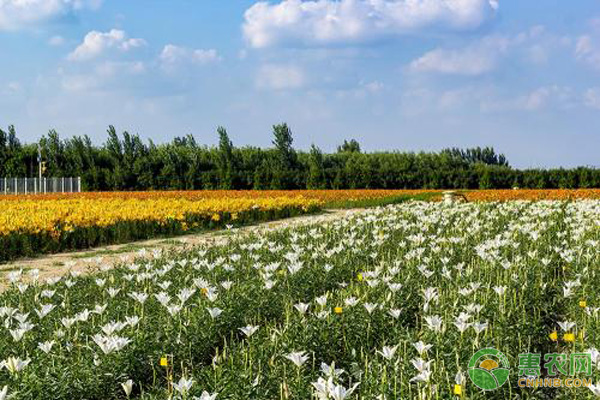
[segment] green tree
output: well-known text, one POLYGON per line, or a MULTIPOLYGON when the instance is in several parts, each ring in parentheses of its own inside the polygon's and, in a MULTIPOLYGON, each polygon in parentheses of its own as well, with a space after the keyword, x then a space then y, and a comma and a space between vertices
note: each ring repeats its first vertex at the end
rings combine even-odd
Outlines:
POLYGON ((337 151, 338 153, 342 153, 346 152, 351 153, 360 153, 361 151, 360 144, 354 139, 349 140, 351 141, 344 140, 343 144, 339 146, 338 145, 337 151))
POLYGON ((233 184, 234 162, 233 159, 233 145, 225 128, 223 127, 218 127, 217 131, 219 138, 219 147, 217 163, 221 189, 233 189, 233 184))
POLYGON ((309 171, 307 183, 307 189, 323 189, 325 186, 323 159, 323 154, 321 150, 313 144, 311 147, 309 159, 309 171))
POLYGON ((297 155, 292 146, 293 142, 292 132, 286 123, 273 126, 273 132, 274 138, 272 143, 275 147, 277 158, 277 167, 273 174, 272 184, 271 185, 272 189, 286 189, 293 188, 293 184, 292 175, 297 163, 297 155))

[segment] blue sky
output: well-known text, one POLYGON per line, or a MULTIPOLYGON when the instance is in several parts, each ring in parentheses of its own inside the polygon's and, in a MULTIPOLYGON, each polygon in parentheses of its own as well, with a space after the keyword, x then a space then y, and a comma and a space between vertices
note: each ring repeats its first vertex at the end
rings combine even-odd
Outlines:
POLYGON ((345 139, 356 138, 366 150, 435 150, 452 146, 493 146, 518 167, 600 165, 600 3, 596 0, 378 0, 260 1, 242 0, 0 0, 0 126, 15 124, 22 141, 33 141, 52 127, 64 136, 88 134, 97 144, 103 142, 109 123, 160 143, 192 132, 200 143, 213 144, 216 140, 215 127, 225 125, 236 145, 270 146, 272 124, 285 121, 291 125, 298 148, 308 148, 312 142, 329 152, 345 139))

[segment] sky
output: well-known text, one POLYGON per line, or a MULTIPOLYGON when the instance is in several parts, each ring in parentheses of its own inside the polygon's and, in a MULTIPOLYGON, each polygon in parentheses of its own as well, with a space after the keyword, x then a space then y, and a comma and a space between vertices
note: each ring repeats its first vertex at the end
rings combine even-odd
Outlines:
POLYGON ((448 147, 492 146, 517 167, 600 166, 600 2, 596 0, 271 0, 0 0, 0 127, 15 124, 20 140, 31 143, 53 128, 63 137, 88 134, 96 144, 104 143, 109 124, 159 143, 192 133, 201 144, 216 144, 216 127, 225 125, 235 145, 271 146, 271 125, 286 121, 292 128, 297 148, 306 149, 312 144, 331 152, 345 139, 357 139, 365 150, 435 151, 448 147))

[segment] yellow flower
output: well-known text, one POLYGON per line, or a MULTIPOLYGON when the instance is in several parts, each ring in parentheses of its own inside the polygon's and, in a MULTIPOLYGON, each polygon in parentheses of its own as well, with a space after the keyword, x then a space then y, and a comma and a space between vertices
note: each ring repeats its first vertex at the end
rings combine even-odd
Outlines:
POLYGON ((363 279, 364 279, 362 274, 360 272, 357 276, 357 280, 359 281, 363 281, 363 279))
POLYGON ((557 331, 553 331, 553 332, 549 334, 549 338, 553 341, 557 341, 558 340, 558 336, 557 331))
POLYGON ((220 214, 216 213, 212 215, 211 219, 214 221, 219 221, 221 218, 220 214))
POLYGON ((574 342, 575 340, 575 335, 572 333, 565 333, 563 337, 563 339, 567 342, 574 342))
POLYGON ((162 357, 160 360, 160 366, 167 367, 168 365, 168 361, 167 357, 162 357))
POLYGON ((583 300, 579 301, 579 305, 582 309, 583 308, 587 307, 587 303, 586 300, 583 300))
POLYGON ((462 397, 462 385, 456 384, 454 386, 454 395, 456 395, 460 397, 462 397))
POLYGON ((342 314, 343 310, 343 308, 341 307, 335 307, 334 310, 335 313, 338 314, 342 314))

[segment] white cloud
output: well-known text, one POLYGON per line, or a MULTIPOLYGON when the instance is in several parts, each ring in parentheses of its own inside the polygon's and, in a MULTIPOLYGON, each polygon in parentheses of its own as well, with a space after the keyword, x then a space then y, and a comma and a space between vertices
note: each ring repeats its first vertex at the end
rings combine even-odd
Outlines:
POLYGON ((83 61, 92 59, 101 55, 106 51, 110 49, 117 49, 123 52, 126 52, 134 48, 138 48, 146 45, 145 40, 137 38, 128 38, 125 32, 121 30, 113 29, 108 32, 90 31, 85 37, 83 41, 73 52, 69 54, 68 59, 72 61, 83 61))
POLYGON ((549 85, 536 88, 519 96, 506 97, 495 95, 486 97, 481 99, 482 110, 490 112, 523 111, 531 112, 551 109, 554 110, 565 110, 574 108, 581 104, 581 93, 577 93, 572 87, 555 85, 549 85))
POLYGON ((98 76, 107 77, 116 77, 124 75, 138 75, 146 72, 146 66, 143 62, 139 61, 127 62, 120 62, 108 61, 103 63, 102 63, 95 67, 95 72, 98 76))
POLYGON ((76 72, 59 69, 58 73, 60 78, 61 84, 63 89, 70 92, 81 92, 102 91, 119 90, 132 83, 132 79, 143 74, 147 71, 145 63, 139 61, 125 62, 106 61, 98 64, 92 69, 85 68, 83 72, 80 70, 76 72))
POLYGON ((427 53, 415 60, 410 64, 410 70, 417 72, 431 72, 445 74, 470 75, 479 75, 491 71, 496 67, 499 55, 506 51, 506 43, 500 40, 487 43, 462 49, 457 49, 451 50, 438 48, 427 53))
POLYGON ((586 106, 592 108, 600 110, 600 87, 594 87, 596 88, 591 88, 586 91, 584 95, 584 102, 586 106))
POLYGON ((383 90, 385 86, 384 84, 378 81, 374 81, 366 83, 362 82, 361 83, 361 87, 365 89, 367 91, 371 93, 375 93, 379 92, 383 90))
POLYGON ((261 1, 255 4, 245 12, 245 21, 243 26, 244 36, 252 47, 259 48, 285 44, 323 45, 341 43, 354 44, 389 36, 414 33, 427 28, 438 28, 454 30, 465 30, 479 27, 494 16, 498 7, 498 1, 494 0, 320 0, 303 1, 299 0, 283 0, 276 4, 261 1))
POLYGON ((6 91, 11 94, 13 94, 21 91, 22 88, 20 83, 18 82, 12 81, 14 82, 9 82, 6 87, 6 91))
POLYGON ((18 29, 67 14, 85 8, 90 8, 94 9, 100 6, 102 0, 0 0, 0 30, 13 30, 18 29))
POLYGON ((261 67, 258 74, 256 82, 257 87, 261 89, 280 90, 298 89, 304 86, 306 82, 306 77, 303 70, 293 65, 280 65, 268 64, 261 67))
POLYGON ((581 35, 577 40, 575 46, 575 55, 577 59, 587 64, 596 69, 600 69, 600 44, 599 46, 596 39, 590 35, 581 35))
MULTIPOLYGON (((495 85, 478 84, 459 87, 446 90, 417 86, 404 92, 402 96, 402 111, 413 116, 428 112, 432 110, 450 115, 459 115, 463 112, 501 115, 514 112, 521 113, 536 113, 548 111, 562 111, 578 108, 582 103, 582 93, 578 92, 569 86, 551 85, 538 87, 519 93, 515 93, 511 90, 495 85)), ((600 109, 600 87, 597 93, 598 106, 600 109)))
POLYGON ((573 90, 569 87, 564 87, 556 85, 548 86, 541 87, 531 92, 520 100, 518 103, 524 110, 539 110, 553 104, 562 108, 569 107, 569 105, 573 99, 573 90))
POLYGON ((489 72, 497 68, 502 60, 510 55, 512 61, 523 59, 528 62, 539 65, 545 63, 548 59, 552 50, 558 46, 564 46, 554 36, 546 32, 542 26, 535 26, 528 30, 513 36, 487 36, 477 40, 461 48, 448 49, 444 48, 437 48, 426 53, 410 63, 410 71, 433 73, 472 76, 481 75, 489 72))
POLYGON ((167 44, 163 49, 160 56, 161 62, 166 66, 172 66, 179 63, 190 62, 202 65, 220 61, 221 58, 215 49, 192 49, 171 44, 167 44))

